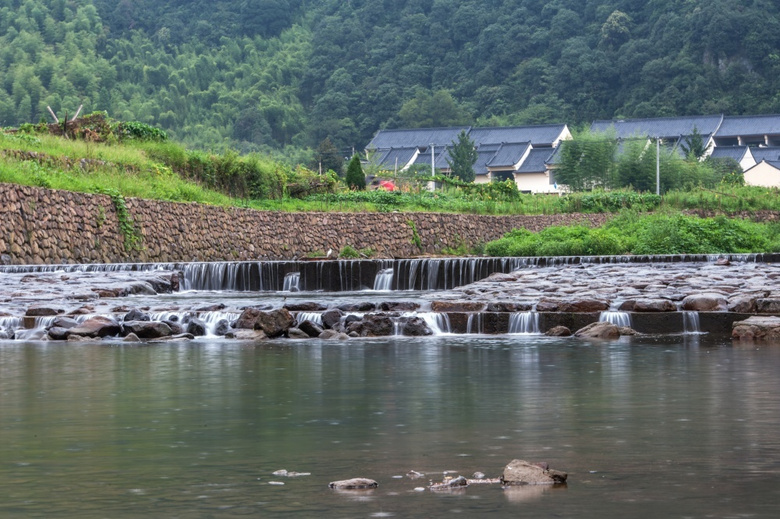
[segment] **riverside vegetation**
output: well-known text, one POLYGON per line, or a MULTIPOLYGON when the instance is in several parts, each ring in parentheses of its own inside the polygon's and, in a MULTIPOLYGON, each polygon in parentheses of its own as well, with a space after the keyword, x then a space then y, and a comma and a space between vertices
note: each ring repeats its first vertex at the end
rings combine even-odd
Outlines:
POLYGON ((474 248, 463 247, 446 251, 453 254, 484 253, 501 256, 774 252, 780 250, 779 225, 722 217, 703 219, 679 214, 683 209, 723 213, 780 210, 776 190, 722 182, 709 188, 689 186, 668 191, 662 196, 625 189, 571 193, 564 196, 522 195, 511 181, 486 184, 468 183, 442 176, 434 177, 440 187, 432 193, 425 188, 431 176, 412 173, 394 178, 398 191, 349 189, 335 173, 318 174, 302 166, 294 167, 260 154, 239 155, 235 150, 220 154, 189 150, 170 140, 162 131, 144 124, 115 121, 98 112, 64 125, 24 125, 12 131, 0 132, 0 182, 24 184, 55 189, 108 194, 121 203, 123 196, 280 211, 443 212, 481 214, 615 213, 617 217, 600 229, 551 227, 539 233, 516 229, 499 241, 474 248))

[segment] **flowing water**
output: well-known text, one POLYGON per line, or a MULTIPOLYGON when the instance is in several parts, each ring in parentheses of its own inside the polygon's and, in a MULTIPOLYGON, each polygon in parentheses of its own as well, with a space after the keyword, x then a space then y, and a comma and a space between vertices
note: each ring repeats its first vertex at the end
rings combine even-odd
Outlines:
POLYGON ((570 517, 587 518, 624 517, 777 517, 780 513, 780 345, 740 347, 713 335, 650 336, 610 342, 593 342, 528 335, 444 335, 422 339, 388 338, 333 343, 317 341, 270 341, 259 346, 220 340, 146 346, 106 343, 0 342, 0 517, 122 518, 127 517, 227 518, 234 517, 570 517), (503 490, 497 486, 472 486, 453 494, 415 490, 442 479, 444 471, 469 476, 477 470, 494 477, 514 458, 549 462, 551 467, 570 473, 567 487, 528 487, 503 490), (378 490, 340 493, 327 488, 330 481, 361 476, 378 480, 378 490), (272 475, 282 469, 311 474, 294 478, 272 475), (417 481, 404 476, 412 470, 427 474, 417 481))

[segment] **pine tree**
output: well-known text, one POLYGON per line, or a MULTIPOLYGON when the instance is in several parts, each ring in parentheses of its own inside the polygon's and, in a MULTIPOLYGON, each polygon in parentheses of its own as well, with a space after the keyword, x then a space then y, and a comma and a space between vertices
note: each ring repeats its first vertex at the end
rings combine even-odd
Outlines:
POLYGON ((462 182, 473 182, 475 178, 473 167, 478 157, 478 154, 473 141, 470 140, 465 130, 462 130, 457 138, 457 142, 453 141, 447 161, 454 177, 459 177, 462 182))
POLYGON ((366 188, 366 182, 365 175, 362 169, 359 155, 355 154, 350 161, 347 168, 346 177, 346 182, 349 187, 354 189, 363 190, 366 188))

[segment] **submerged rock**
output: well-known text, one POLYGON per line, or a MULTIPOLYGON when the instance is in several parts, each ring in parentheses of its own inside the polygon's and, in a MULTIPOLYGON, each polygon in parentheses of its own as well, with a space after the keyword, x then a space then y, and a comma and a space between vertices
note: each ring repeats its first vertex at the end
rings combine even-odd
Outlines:
POLYGON ((462 476, 458 476, 458 477, 446 480, 440 483, 433 484, 429 487, 431 491, 436 491, 451 490, 462 489, 468 486, 468 480, 462 476))
POLYGON ((590 324, 574 333, 574 337, 586 338, 609 339, 616 339, 620 337, 620 331, 618 327, 610 322, 597 322, 590 324))
POLYGON ((334 481, 329 483, 329 487, 333 489, 346 490, 353 490, 374 489, 378 487, 378 483, 374 480, 365 478, 354 478, 346 480, 334 481))
POLYGON ((567 478, 567 473, 560 471, 550 469, 547 463, 530 463, 526 461, 517 459, 512 461, 505 467, 501 477, 502 484, 507 485, 549 485, 566 483, 567 478))
POLYGON ((565 326, 560 325, 552 328, 545 332, 545 335, 549 336, 558 337, 567 337, 572 335, 571 330, 565 326))

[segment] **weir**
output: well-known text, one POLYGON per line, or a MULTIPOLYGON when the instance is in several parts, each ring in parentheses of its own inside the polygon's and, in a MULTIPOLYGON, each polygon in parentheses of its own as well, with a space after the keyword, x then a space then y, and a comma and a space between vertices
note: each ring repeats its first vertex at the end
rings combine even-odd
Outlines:
POLYGON ((422 291, 445 290, 475 282, 497 273, 508 273, 521 268, 585 264, 665 263, 680 262, 713 262, 720 260, 748 263, 780 263, 780 254, 732 254, 728 255, 586 256, 558 257, 523 257, 499 258, 491 257, 337 260, 311 261, 267 261, 164 263, 131 263, 72 265, 0 265, 0 273, 113 272, 134 271, 177 271, 181 273, 181 286, 183 290, 213 291, 284 291, 287 276, 291 275, 290 282, 292 287, 292 275, 298 274, 298 290, 336 292, 368 290, 395 290, 422 291))

